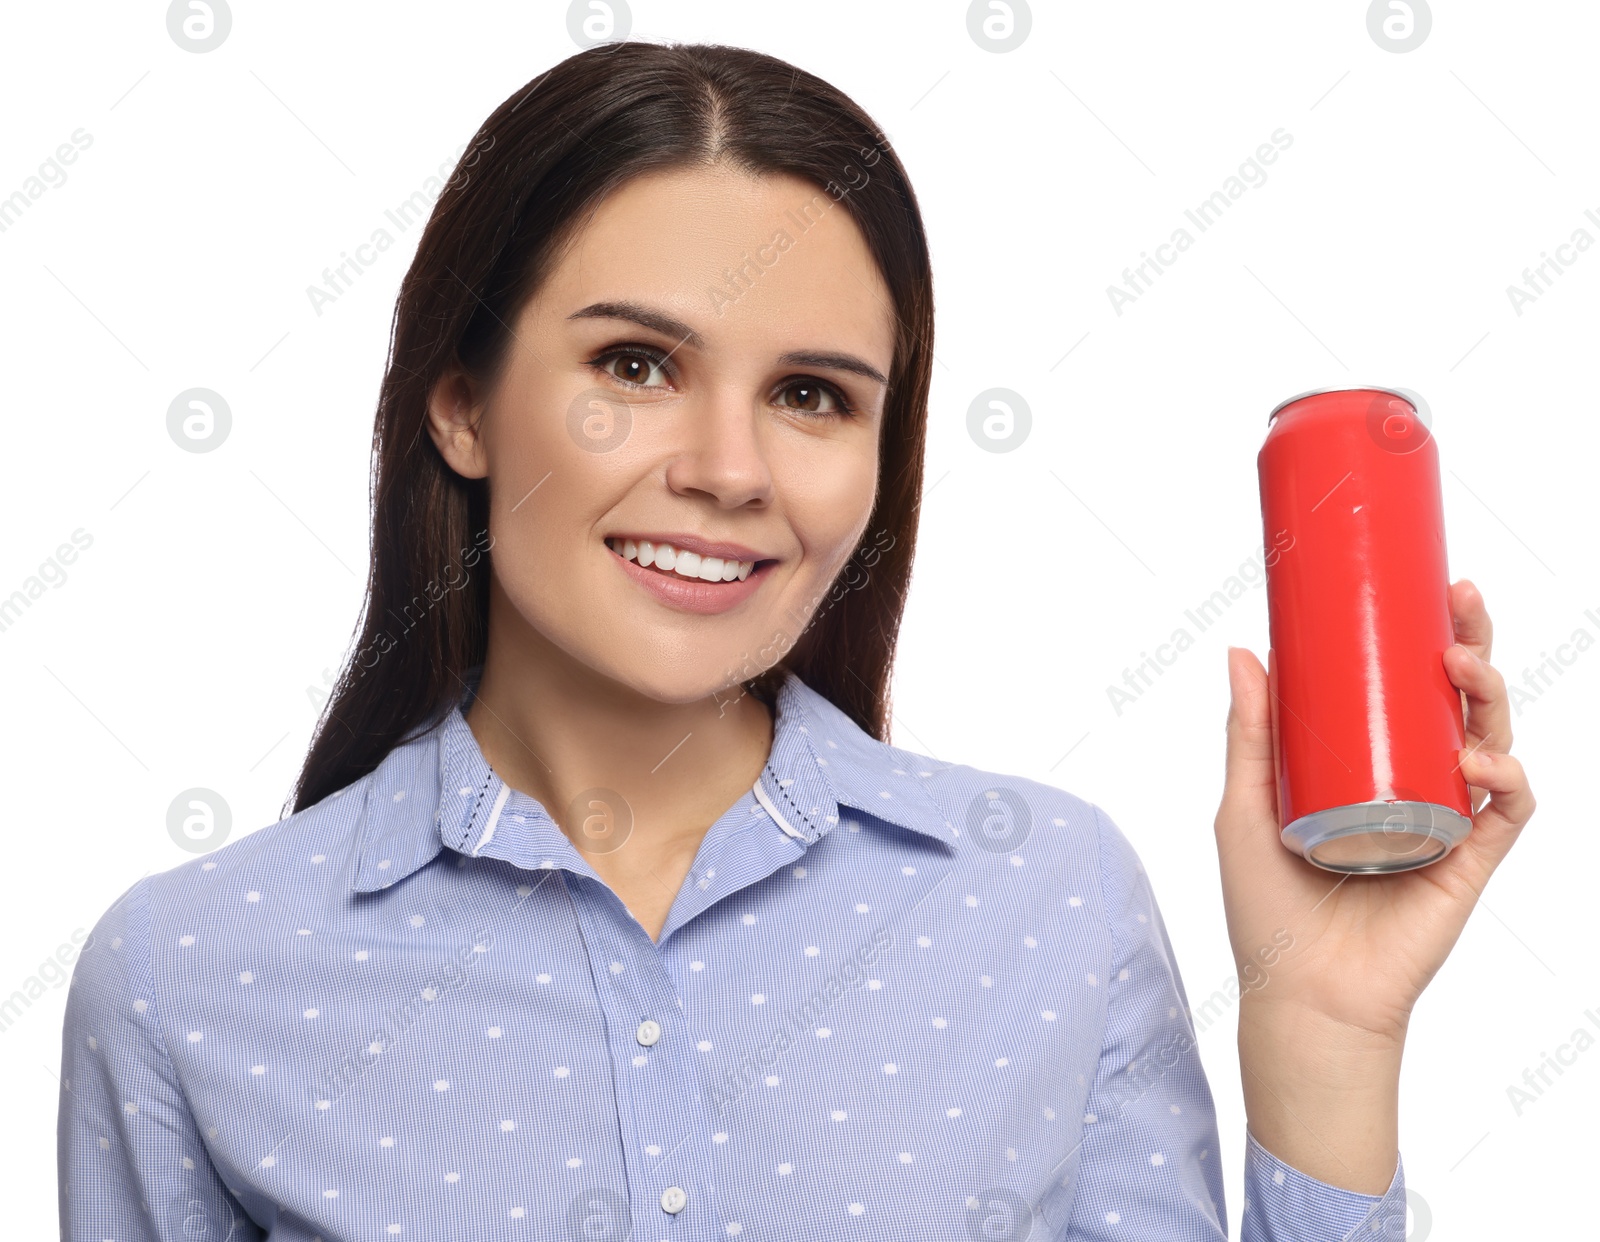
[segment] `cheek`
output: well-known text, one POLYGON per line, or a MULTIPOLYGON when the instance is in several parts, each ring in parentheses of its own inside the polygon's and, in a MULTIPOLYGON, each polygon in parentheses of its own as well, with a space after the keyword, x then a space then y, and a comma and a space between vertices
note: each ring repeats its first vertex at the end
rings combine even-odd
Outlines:
POLYGON ((596 453, 578 448, 558 415, 525 418, 517 425, 502 425, 490 446, 490 529, 494 539, 495 569, 508 593, 530 617, 556 607, 596 569, 595 549, 603 550, 595 525, 630 485, 626 452, 596 453))
POLYGON ((804 551, 805 567, 810 575, 830 577, 842 567, 860 543, 870 516, 876 487, 877 461, 875 453, 851 457, 831 464, 831 468, 815 473, 793 488, 790 514, 804 551))
MULTIPOLYGON (((492 412, 484 446, 490 467, 491 516, 510 536, 579 529, 631 486, 639 470, 637 433, 625 408, 619 418, 614 407, 592 400, 596 390, 588 384, 561 384, 554 382, 524 384, 514 399, 492 412)), ((559 546, 543 549, 544 556, 561 552, 559 546)))

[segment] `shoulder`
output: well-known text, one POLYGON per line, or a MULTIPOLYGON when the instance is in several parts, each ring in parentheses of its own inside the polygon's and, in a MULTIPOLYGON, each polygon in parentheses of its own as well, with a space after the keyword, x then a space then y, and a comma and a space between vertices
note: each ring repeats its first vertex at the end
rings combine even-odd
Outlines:
POLYGON ((1070 791, 1035 778, 937 759, 889 744, 876 743, 884 767, 916 777, 939 810, 957 852, 977 866, 997 862, 1029 870, 1036 880, 1080 897, 1109 918, 1125 914, 1135 889, 1144 882, 1144 868, 1134 847, 1112 816, 1096 803, 1070 791))
MULTIPOLYGON (((215 872, 235 872, 248 858, 255 864, 270 867, 275 860, 299 855, 303 846, 319 842, 334 848, 357 828, 369 783, 373 780, 370 774, 329 795, 319 803, 230 840, 224 844, 161 871, 149 872, 123 890, 99 917, 97 928, 121 927, 135 921, 151 903, 205 886, 215 872)), ((208 809, 196 802, 192 807, 197 814, 208 809)))
POLYGON ((166 911, 190 907, 222 889, 230 889, 239 882, 276 876, 286 869, 325 868, 328 876, 343 874, 348 885, 358 856, 369 789, 378 775, 377 771, 362 777, 311 806, 235 838, 210 851, 145 878, 152 906, 166 911))
POLYGON ((1097 868, 1101 834, 1109 820, 1092 801, 1040 780, 939 759, 880 740, 864 730, 836 705, 792 675, 780 696, 780 708, 803 705, 814 752, 835 773, 839 793, 852 794, 863 809, 882 815, 891 803, 875 805, 875 799, 903 791, 919 812, 914 826, 946 841, 960 854, 979 862, 1024 853, 1057 871, 1091 872, 1097 868))
POLYGON ((328 867, 329 878, 353 866, 358 853, 357 829, 371 774, 314 805, 161 872, 147 873, 125 888, 95 919, 72 972, 68 1006, 69 1028, 127 1010, 131 998, 141 1022, 153 1021, 177 955, 200 941, 214 945, 238 940, 247 924, 239 921, 240 904, 271 888, 271 879, 298 869, 328 867))

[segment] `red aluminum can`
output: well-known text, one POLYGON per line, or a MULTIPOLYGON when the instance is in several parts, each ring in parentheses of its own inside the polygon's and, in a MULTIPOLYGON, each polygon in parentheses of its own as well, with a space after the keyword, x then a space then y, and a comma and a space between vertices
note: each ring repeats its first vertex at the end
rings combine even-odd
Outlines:
POLYGON ((1281 839, 1286 846, 1321 868, 1342 872, 1394 872, 1419 867, 1446 856, 1471 830, 1470 794, 1458 762, 1464 739, 1463 699, 1445 671, 1441 653, 1454 642, 1437 444, 1412 400, 1400 390, 1370 387, 1302 393, 1275 407, 1258 461, 1271 644, 1268 663, 1281 839))

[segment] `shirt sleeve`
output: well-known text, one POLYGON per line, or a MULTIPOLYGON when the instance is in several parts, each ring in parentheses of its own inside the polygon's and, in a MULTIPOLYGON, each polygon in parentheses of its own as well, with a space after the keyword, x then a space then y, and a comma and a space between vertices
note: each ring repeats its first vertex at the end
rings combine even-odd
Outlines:
POLYGON ((1330 1185, 1301 1172, 1272 1155, 1248 1131, 1241 1233, 1241 1242, 1297 1242, 1301 1239, 1347 1240, 1404 1238, 1406 1234, 1406 1195, 1402 1161, 1398 1159, 1390 1188, 1382 1195, 1368 1195, 1330 1185))
MULTIPOLYGON (((1186 993, 1152 888, 1132 845, 1098 806, 1103 907, 1113 947, 1106 977, 1089 982, 1106 989, 1107 1019, 1098 1068, 1086 1107, 1072 1215, 1060 1242, 1125 1242, 1130 1238, 1226 1242, 1228 1234, 1214 1103, 1202 1065, 1186 993)), ((1240 1242, 1344 1242, 1346 1238, 1403 1236, 1406 1193, 1399 1164, 1390 1190, 1381 1196, 1366 1195, 1321 1183, 1273 1157, 1249 1133, 1240 1242), (1401 1234, 1389 1230, 1397 1204, 1401 1234)))
POLYGON ((242 1242, 263 1236, 223 1184, 212 1163, 167 1052, 159 1022, 151 962, 148 876, 130 887, 99 919, 75 966, 66 1003, 57 1138, 59 1208, 62 1242, 184 1242, 197 1237, 242 1242))

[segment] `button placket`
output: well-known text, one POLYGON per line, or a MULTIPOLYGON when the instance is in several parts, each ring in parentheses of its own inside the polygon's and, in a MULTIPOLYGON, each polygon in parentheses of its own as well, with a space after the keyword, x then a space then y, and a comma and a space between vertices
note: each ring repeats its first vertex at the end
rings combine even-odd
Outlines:
POLYGON ((634 920, 593 886, 579 883, 571 886, 611 1046, 618 1115, 623 1119, 623 1161, 634 1203, 651 1204, 662 1224, 675 1217, 677 1231, 693 1223, 681 1214, 693 1197, 697 1205, 693 1217, 710 1220, 705 1164, 710 1134, 692 1042, 687 1037, 676 992, 658 948, 634 920))

